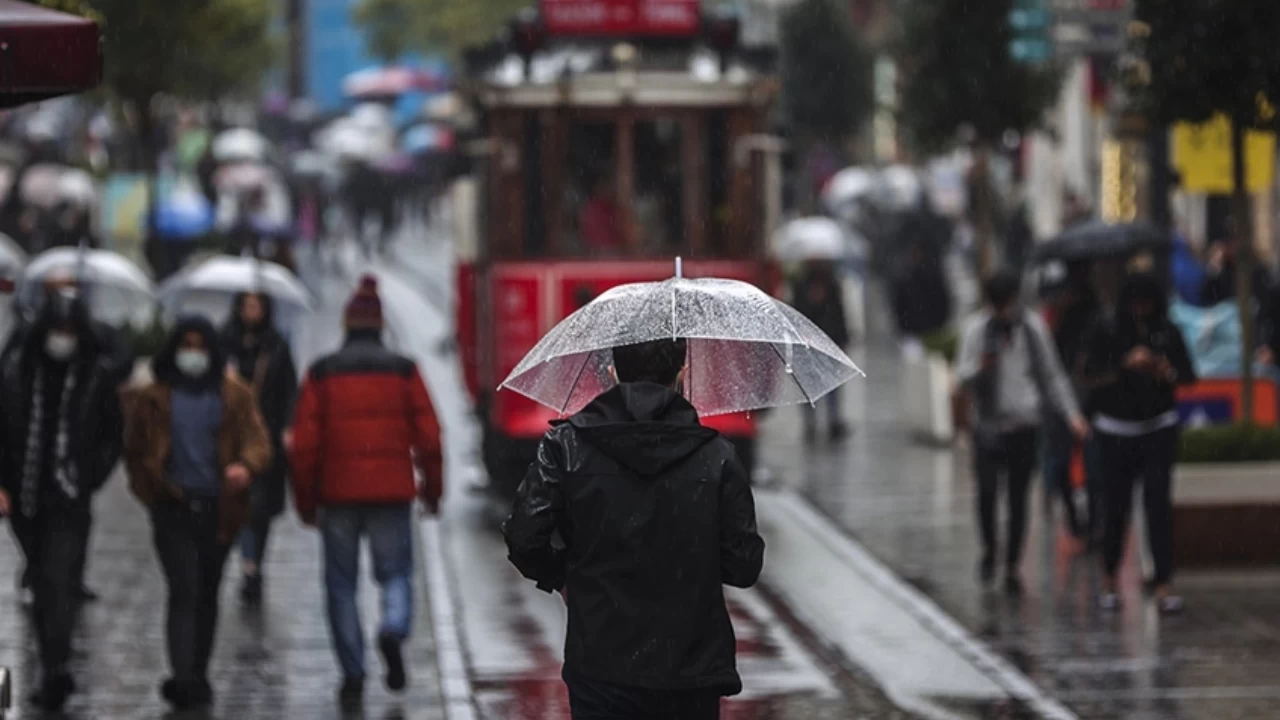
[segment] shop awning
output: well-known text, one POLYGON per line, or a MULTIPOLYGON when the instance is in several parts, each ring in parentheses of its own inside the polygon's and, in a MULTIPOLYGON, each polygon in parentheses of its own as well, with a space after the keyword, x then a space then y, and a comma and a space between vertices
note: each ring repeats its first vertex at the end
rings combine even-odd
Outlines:
POLYGON ((90 90, 101 82, 102 62, 99 28, 95 23, 80 17, 47 9, 17 0, 0 0, 0 109, 58 96, 90 90))

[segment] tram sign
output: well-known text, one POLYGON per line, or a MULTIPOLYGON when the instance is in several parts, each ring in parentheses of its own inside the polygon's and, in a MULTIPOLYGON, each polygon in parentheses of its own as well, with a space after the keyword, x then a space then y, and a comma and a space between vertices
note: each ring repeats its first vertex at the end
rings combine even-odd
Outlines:
POLYGON ((700 0, 540 0, 542 18, 548 32, 553 35, 565 35, 614 37, 659 36, 667 37, 696 35, 700 26, 700 0))

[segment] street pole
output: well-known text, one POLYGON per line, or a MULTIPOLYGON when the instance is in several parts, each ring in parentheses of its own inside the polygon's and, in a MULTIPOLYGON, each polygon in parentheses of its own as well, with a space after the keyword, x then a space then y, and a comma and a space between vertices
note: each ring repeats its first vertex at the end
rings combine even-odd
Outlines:
POLYGON ((288 40, 288 91, 292 100, 307 96, 306 59, 306 0, 286 0, 286 20, 288 40))

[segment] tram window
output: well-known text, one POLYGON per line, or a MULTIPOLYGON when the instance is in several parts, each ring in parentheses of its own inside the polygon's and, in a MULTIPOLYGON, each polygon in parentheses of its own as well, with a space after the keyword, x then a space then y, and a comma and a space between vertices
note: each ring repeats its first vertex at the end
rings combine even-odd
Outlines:
POLYGON ((667 255, 683 250, 686 244, 683 205, 683 178, 681 158, 682 141, 681 124, 677 119, 659 118, 655 120, 637 122, 635 130, 635 193, 634 204, 635 220, 639 230, 642 253, 646 255, 667 255))
POLYGON ((580 123, 573 127, 568 137, 568 162, 564 201, 565 217, 570 241, 565 249, 572 255, 612 256, 623 254, 621 219, 617 197, 615 143, 616 129, 613 123, 580 123))
POLYGON ((546 227, 542 188, 543 174, 542 150, 543 136, 540 130, 539 119, 535 113, 525 113, 524 124, 525 147, 522 156, 525 161, 521 164, 524 188, 523 194, 525 205, 524 254, 536 257, 544 254, 546 250, 546 227))
POLYGON ((718 256, 729 256, 729 220, 732 210, 729 204, 730 193, 731 161, 729 145, 729 112, 718 110, 709 114, 706 121, 707 163, 706 201, 707 235, 708 245, 712 253, 718 256))

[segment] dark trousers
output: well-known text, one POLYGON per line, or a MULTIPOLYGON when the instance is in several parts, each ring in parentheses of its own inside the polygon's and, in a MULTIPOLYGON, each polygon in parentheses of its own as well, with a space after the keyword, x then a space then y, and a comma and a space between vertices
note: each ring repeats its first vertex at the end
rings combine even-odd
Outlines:
POLYGON ((1071 481, 1071 467, 1076 441, 1067 422, 1055 417, 1045 423, 1042 436, 1043 448, 1042 473, 1045 483, 1045 497, 1046 507, 1051 509, 1053 493, 1058 492, 1063 502, 1065 515, 1070 532, 1078 538, 1093 537, 1102 530, 1101 520, 1103 507, 1102 481, 1097 442, 1091 437, 1083 446, 1087 499, 1087 519, 1080 519, 1074 499, 1074 488, 1071 481))
POLYGON ((566 669, 563 675, 569 694, 572 720, 715 720, 719 720, 721 694, 715 690, 658 690, 610 684, 585 678, 566 669))
POLYGON ((70 657, 72 632, 79 603, 82 570, 86 560, 90 521, 87 508, 69 508, 53 510, 41 510, 30 520, 17 514, 12 517, 13 529, 26 553, 28 572, 34 597, 33 617, 42 665, 47 675, 63 672, 70 657))
POLYGON ((1001 479, 1003 475, 1009 504, 1008 530, 1005 561, 1008 568, 1013 569, 1020 563, 1025 537, 1027 518, 1027 503, 1030 481, 1036 465, 1038 442, 1036 429, 1030 428, 984 438, 975 436, 974 450, 975 468, 978 485, 977 507, 985 560, 994 559, 997 547, 997 501, 1001 479))
POLYGON ((230 545, 218 542, 216 499, 192 499, 181 502, 165 502, 152 509, 154 541, 168 586, 167 631, 167 649, 174 679, 181 683, 192 683, 206 678, 218 620, 220 586, 230 545))
POLYGON ((1158 585, 1168 584, 1173 578, 1172 467, 1176 457, 1179 435, 1178 428, 1170 428, 1137 437, 1122 437, 1098 433, 1106 484, 1106 510, 1104 517, 1103 559, 1105 572, 1114 578, 1123 559, 1132 508, 1135 482, 1142 481, 1149 547, 1155 566, 1154 582, 1158 585))

